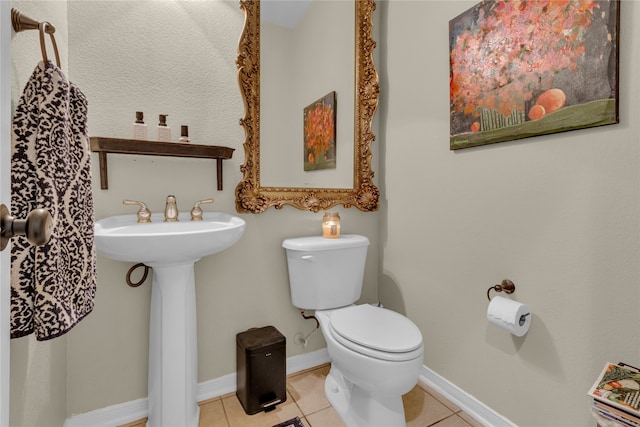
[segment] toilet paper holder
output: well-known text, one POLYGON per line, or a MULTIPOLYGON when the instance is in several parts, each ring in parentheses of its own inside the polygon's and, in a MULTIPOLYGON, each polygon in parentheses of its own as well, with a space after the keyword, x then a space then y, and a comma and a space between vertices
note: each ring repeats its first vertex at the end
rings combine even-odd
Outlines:
POLYGON ((491 290, 495 290, 497 292, 504 292, 508 294, 512 294, 515 290, 515 285, 512 281, 508 279, 504 279, 500 284, 497 284, 491 287, 487 290, 487 297, 489 301, 491 301, 490 292, 491 290))

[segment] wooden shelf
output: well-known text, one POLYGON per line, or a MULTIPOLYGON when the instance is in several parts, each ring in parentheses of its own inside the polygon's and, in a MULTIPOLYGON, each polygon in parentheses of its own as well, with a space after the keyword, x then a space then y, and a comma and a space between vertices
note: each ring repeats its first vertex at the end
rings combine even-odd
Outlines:
POLYGON ((222 160, 233 158, 232 157, 234 149, 227 147, 192 144, 152 141, 98 137, 90 137, 91 151, 99 153, 101 189, 108 189, 107 157, 107 153, 118 154, 148 155, 161 156, 216 159, 217 173, 217 188, 220 192, 223 188, 222 181, 222 160))

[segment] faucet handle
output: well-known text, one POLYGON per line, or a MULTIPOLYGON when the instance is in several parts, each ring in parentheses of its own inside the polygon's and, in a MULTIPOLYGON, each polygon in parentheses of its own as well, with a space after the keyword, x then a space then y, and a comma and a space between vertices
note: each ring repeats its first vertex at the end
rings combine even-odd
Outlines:
POLYGON ((179 213, 177 205, 176 198, 174 195, 167 195, 166 202, 164 214, 164 222, 174 222, 179 221, 179 213))
POLYGON ((191 211, 191 220, 194 221, 198 221, 203 219, 203 212, 201 208, 200 209, 200 204, 211 203, 215 202, 213 198, 208 198, 210 199, 206 199, 195 202, 193 209, 191 211))
POLYGON ((151 212, 147 206, 144 202, 128 200, 123 200, 123 205, 139 205, 140 207, 137 213, 137 222, 141 223, 144 222, 151 222, 151 212))

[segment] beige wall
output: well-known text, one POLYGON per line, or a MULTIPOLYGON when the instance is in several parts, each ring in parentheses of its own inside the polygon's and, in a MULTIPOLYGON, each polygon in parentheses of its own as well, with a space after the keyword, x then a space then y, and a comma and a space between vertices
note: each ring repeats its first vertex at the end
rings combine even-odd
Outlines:
POLYGON ((640 65, 640 1, 622 1, 620 68, 620 124, 453 152, 448 149, 448 21, 474 5, 475 1, 392 1, 381 3, 381 67, 383 102, 380 111, 381 169, 384 200, 380 241, 383 248, 380 294, 382 301, 408 314, 419 325, 425 340, 425 365, 521 426, 594 426, 586 393, 606 361, 638 363, 640 354, 639 317, 639 193, 640 89, 637 76, 640 65), (487 288, 505 278, 513 280, 518 288, 512 297, 531 306, 534 320, 527 336, 516 339, 486 322, 487 288))
MULTIPOLYGON (((378 293, 385 304, 406 314, 418 324, 425 338, 425 365, 521 426, 592 426, 586 390, 605 361, 639 362, 639 243, 639 84, 635 77, 640 66, 640 2, 622 1, 621 124, 454 152, 448 150, 448 20, 474 5, 474 1, 392 1, 378 3, 381 100, 375 169, 384 199, 380 213, 364 214, 353 209, 340 209, 345 231, 367 235, 371 239, 364 301, 376 301, 378 293), (530 305, 534 314, 532 329, 525 338, 513 338, 486 323, 486 289, 506 277, 519 287, 513 297, 530 305)), ((90 99, 89 126, 93 135, 128 137, 135 110, 144 110, 152 133, 158 113, 167 113, 175 133, 181 124, 189 124, 193 141, 235 147, 234 159, 225 162, 224 191, 216 192, 213 161, 119 156, 109 157, 110 190, 94 185, 97 218, 131 211, 119 204, 124 197, 146 200, 153 211, 161 211, 166 194, 175 193, 183 211, 196 199, 214 196, 217 210, 234 213, 234 187, 241 177, 243 131, 237 124, 244 111, 236 83, 235 56, 243 19, 235 1, 224 2, 160 3, 172 12, 171 22, 143 13, 138 2, 110 2, 95 21, 86 20, 87 9, 103 7, 101 3, 68 2, 69 42, 62 42, 63 67, 90 99), (189 43, 192 33, 201 35, 207 42, 189 43), (176 21, 186 22, 191 29, 179 31, 176 21), (160 25, 165 35, 149 35, 160 25)), ((26 338, 12 342, 12 425, 59 425, 65 416, 145 397, 150 286, 127 288, 123 278, 130 265, 98 258, 99 281, 95 312, 64 338, 41 344, 26 338), (44 381, 46 391, 35 392, 44 381)), ((280 244, 284 237, 317 233, 321 215, 286 208, 259 215, 243 215, 248 229, 239 243, 228 251, 204 259, 196 265, 200 382, 235 371, 235 334, 249 327, 272 324, 286 334, 288 356, 305 351, 292 343, 294 334, 311 329, 290 304, 285 261, 280 244)), ((36 35, 13 38, 14 99, 38 60, 36 35), (31 45, 23 48, 23 37, 29 37, 31 45)), ((66 2, 12 2, 35 18, 52 20, 66 38, 66 2)), ((321 337, 315 334, 307 351, 323 347, 321 337)))

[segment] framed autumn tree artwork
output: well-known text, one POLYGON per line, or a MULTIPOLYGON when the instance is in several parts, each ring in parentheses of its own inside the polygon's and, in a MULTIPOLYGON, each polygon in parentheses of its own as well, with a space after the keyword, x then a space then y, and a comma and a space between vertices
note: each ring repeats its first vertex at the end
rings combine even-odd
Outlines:
POLYGON ((577 129, 618 123, 619 25, 619 0, 485 0, 449 22, 450 72, 450 146, 452 150, 577 129))
POLYGON ((336 169, 336 92, 333 91, 305 108, 304 109, 304 171, 309 171, 323 169, 336 169))

